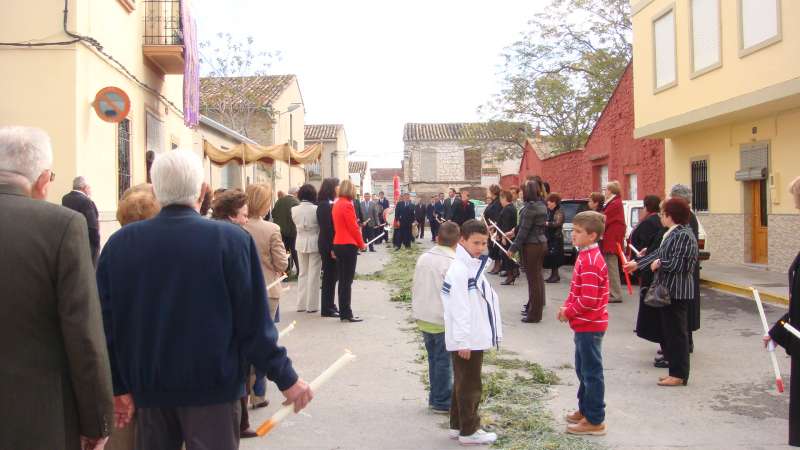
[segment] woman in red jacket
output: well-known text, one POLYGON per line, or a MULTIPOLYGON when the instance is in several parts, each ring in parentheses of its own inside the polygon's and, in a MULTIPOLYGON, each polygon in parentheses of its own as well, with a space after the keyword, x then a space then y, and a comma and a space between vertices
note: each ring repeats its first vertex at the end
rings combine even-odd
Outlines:
POLYGON ((619 268, 619 262, 617 254, 618 250, 618 245, 622 247, 625 238, 626 230, 627 229, 621 195, 621 184, 617 181, 610 181, 605 188, 606 194, 606 199, 603 211, 605 218, 605 231, 602 238, 601 249, 605 259, 608 270, 609 286, 610 292, 609 299, 609 303, 622 303, 622 291, 619 268))
POLYGON ((351 286, 354 279, 357 259, 359 249, 366 250, 366 246, 363 240, 352 201, 355 196, 355 186, 348 180, 343 180, 339 187, 339 199, 333 204, 332 213, 334 232, 333 250, 337 261, 339 310, 341 322, 360 322, 364 320, 354 315, 351 308, 351 286))

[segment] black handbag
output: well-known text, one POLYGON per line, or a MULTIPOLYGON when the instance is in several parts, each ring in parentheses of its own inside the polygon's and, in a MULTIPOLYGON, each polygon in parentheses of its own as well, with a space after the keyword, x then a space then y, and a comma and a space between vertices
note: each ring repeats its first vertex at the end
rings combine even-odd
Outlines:
POLYGON ((655 308, 661 308, 672 304, 668 288, 659 282, 659 273, 657 270, 653 280, 645 295, 644 302, 645 305, 655 308))

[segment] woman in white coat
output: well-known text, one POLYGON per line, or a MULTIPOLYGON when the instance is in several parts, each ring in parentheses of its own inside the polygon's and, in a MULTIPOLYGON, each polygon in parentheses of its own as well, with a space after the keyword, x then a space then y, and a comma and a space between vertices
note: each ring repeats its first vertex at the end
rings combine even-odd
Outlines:
POLYGON ((298 190, 298 198, 301 203, 291 209, 292 218, 297 230, 296 247, 299 262, 298 295, 297 312, 305 311, 309 313, 318 312, 320 305, 320 291, 321 259, 318 248, 319 225, 317 220, 316 211, 317 192, 313 185, 305 184, 298 190))

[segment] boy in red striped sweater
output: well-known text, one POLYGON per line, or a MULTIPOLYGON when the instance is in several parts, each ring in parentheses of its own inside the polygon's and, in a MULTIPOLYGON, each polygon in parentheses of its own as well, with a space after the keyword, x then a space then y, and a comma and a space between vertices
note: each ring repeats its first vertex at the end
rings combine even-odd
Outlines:
POLYGON ((582 435, 602 435, 606 434, 604 391, 604 379, 602 361, 602 341, 608 326, 608 313, 609 283, 608 270, 597 242, 603 234, 605 226, 603 214, 591 211, 578 213, 573 219, 572 243, 581 251, 576 260, 568 298, 558 312, 558 320, 569 323, 574 332, 575 352, 575 368, 580 384, 578 392, 578 410, 566 416, 567 425, 567 433, 582 435))

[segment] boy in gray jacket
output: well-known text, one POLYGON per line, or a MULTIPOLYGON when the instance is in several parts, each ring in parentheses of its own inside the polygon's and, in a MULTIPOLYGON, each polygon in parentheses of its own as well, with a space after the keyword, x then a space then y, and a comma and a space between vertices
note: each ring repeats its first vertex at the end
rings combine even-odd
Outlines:
POLYGON ((460 232, 458 225, 452 222, 447 222, 441 225, 437 238, 437 245, 420 256, 416 264, 412 289, 412 313, 423 336, 428 356, 430 386, 429 405, 433 412, 441 414, 449 414, 453 381, 451 359, 445 345, 445 333, 442 301, 440 294, 446 273, 455 257, 455 249, 458 243, 460 232))

